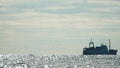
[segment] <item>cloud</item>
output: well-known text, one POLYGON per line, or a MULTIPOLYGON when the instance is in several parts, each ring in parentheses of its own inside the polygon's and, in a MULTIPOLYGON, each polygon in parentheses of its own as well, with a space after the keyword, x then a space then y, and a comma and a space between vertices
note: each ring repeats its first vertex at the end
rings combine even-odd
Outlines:
POLYGON ((32 3, 37 1, 39 0, 0 0, 0 5, 3 6, 7 6, 18 3, 28 2, 32 3))
POLYGON ((97 12, 110 13, 114 13, 120 10, 118 7, 105 7, 103 8, 92 8, 89 10, 93 12, 97 12))
POLYGON ((67 14, 61 15, 46 13, 38 13, 31 10, 31 11, 19 14, 15 14, 9 15, 8 13, 8 16, 19 17, 18 19, 10 20, 12 21, 8 20, 8 21, 6 20, 0 21, 6 23, 7 25, 24 27, 31 27, 35 28, 33 27, 49 28, 71 28, 86 29, 96 29, 100 28, 104 26, 105 28, 108 25, 112 25, 112 24, 116 25, 114 26, 119 25, 119 20, 120 22, 119 18, 115 17, 117 18, 112 17, 114 18, 108 18, 96 17, 92 16, 91 18, 91 16, 87 16, 79 14, 69 14, 69 15, 67 14))
POLYGON ((88 3, 98 4, 105 5, 112 5, 115 6, 113 5, 120 6, 119 2, 120 4, 120 1, 118 0, 87 0, 88 3))
MULTIPOLYGON (((84 0, 74 0, 76 1, 70 0, 71 1, 67 0, 64 0, 66 1, 62 0, 58 1, 54 0, 50 1, 46 0, 47 1, 42 0, 38 1, 40 0, 24 0, 26 1, 21 0, 20 2, 12 0, 14 1, 11 1, 16 3, 13 5, 7 4, 10 6, 8 7, 2 7, 0 10, 0 14, 3 14, 1 15, 6 14, 4 15, 9 14, 13 14, 13 15, 15 14, 27 12, 30 13, 32 11, 38 12, 39 13, 44 12, 42 13, 47 13, 62 14, 79 14, 79 13, 83 14, 87 14, 90 13, 88 14, 99 16, 99 15, 102 16, 102 15, 105 16, 110 17, 110 15, 112 16, 111 14, 119 15, 117 14, 120 12, 116 12, 120 10, 119 8, 120 7, 115 5, 109 4, 108 6, 103 4, 102 3, 102 2, 109 3, 108 0, 102 1, 104 0, 100 1, 102 0, 88 0, 84 1, 88 3, 84 4, 83 5, 84 0), (69 2, 73 3, 71 4, 67 3, 69 2), (100 3, 99 5, 97 4, 96 3, 100 3), (94 4, 89 4, 92 3, 94 4), (110 14, 108 13, 112 13, 110 14), (95 5, 94 3, 95 2, 95 5)), ((6 1, 4 2, 10 2, 8 1, 10 0, 6 1)), ((114 0, 109 0, 112 1, 114 0)), ((110 3, 112 3, 111 1, 110 3)), ((118 1, 117 3, 119 3, 118 1)))
MULTIPOLYGON (((62 10, 66 10, 64 9, 68 10, 66 9, 72 9, 76 7, 74 6, 48 6, 41 9, 42 10, 51 10, 55 11, 59 10, 57 11, 62 10)), ((38 7, 38 9, 39 9, 39 8, 38 7)))
POLYGON ((0 6, 4 6, 10 4, 12 4, 16 2, 16 0, 0 0, 0 6))

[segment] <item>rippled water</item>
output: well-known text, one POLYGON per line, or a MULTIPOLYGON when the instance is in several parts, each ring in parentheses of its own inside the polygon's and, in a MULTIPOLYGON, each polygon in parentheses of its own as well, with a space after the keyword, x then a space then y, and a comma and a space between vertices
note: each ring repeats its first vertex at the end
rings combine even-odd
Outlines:
POLYGON ((120 56, 108 55, 110 56, 106 55, 102 56, 103 55, 86 56, 82 55, 58 55, 60 56, 56 55, 47 56, 43 55, 45 56, 38 55, 40 56, 36 55, 30 54, 28 55, 0 55, 0 68, 120 68, 120 56))

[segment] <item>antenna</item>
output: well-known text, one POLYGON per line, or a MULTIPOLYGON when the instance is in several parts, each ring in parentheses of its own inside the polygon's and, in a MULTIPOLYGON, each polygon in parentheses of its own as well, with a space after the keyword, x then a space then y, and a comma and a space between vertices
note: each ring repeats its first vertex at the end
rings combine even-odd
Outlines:
POLYGON ((111 48, 111 39, 109 39, 109 51, 111 48))
POLYGON ((91 37, 91 41, 92 43, 92 39, 91 37))
POLYGON ((106 41, 105 44, 106 46, 106 41))
POLYGON ((92 42, 92 37, 91 40, 89 44, 89 48, 92 43, 93 46, 91 47, 94 47, 94 42, 92 42))

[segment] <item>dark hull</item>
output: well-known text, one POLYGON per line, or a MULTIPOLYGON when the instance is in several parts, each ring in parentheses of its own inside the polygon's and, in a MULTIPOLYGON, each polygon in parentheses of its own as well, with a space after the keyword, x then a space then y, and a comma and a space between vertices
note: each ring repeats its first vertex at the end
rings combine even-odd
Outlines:
POLYGON ((103 51, 91 50, 85 50, 84 52, 83 50, 83 55, 117 55, 117 50, 115 50, 103 51))
POLYGON ((109 55, 117 55, 117 50, 109 50, 109 55))

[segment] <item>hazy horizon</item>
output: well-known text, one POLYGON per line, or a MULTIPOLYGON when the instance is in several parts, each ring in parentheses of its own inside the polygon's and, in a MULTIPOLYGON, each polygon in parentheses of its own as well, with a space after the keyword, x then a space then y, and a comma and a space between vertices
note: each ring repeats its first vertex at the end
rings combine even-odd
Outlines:
POLYGON ((88 44, 92 38, 95 44, 95 46, 100 46, 101 43, 106 43, 108 46, 108 40, 111 39, 111 48, 119 50, 118 51, 118 55, 120 55, 120 27, 120 1, 118 0, 0 0, 0 54, 47 54, 45 55, 52 54, 59 54, 57 55, 64 54, 82 54, 83 48, 87 46, 88 48, 88 44))

